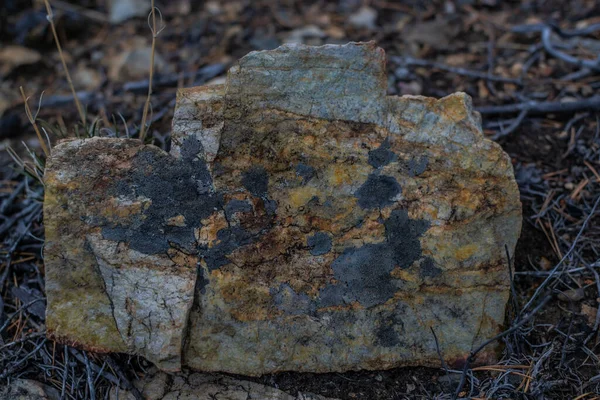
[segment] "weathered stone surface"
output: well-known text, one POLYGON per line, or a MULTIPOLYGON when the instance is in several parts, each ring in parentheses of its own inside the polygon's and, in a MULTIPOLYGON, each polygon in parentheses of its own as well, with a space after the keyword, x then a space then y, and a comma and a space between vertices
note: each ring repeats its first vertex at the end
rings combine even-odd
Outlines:
POLYGON ((0 400, 60 400, 60 394, 56 389, 37 381, 26 379, 17 379, 3 386, 0 385, 0 400))
POLYGON ((72 140, 56 146, 45 173, 46 192, 44 208, 46 234, 45 257, 46 264, 47 326, 49 334, 59 340, 99 351, 129 352, 142 355, 166 370, 179 370, 181 362, 181 349, 196 281, 196 256, 192 255, 196 246, 193 229, 186 226, 207 216, 212 212, 213 195, 199 194, 192 189, 202 174, 207 175, 204 165, 177 161, 161 150, 152 146, 140 146, 137 140, 112 140, 94 138, 87 140, 72 140))
MULTIPOLYGON (((245 400, 249 399, 272 400, 336 400, 309 393, 299 393, 294 396, 272 387, 217 374, 204 374, 187 371, 171 376, 159 371, 151 370, 142 379, 132 382, 146 400, 177 400, 181 399, 192 400, 245 400)), ((135 400, 135 396, 131 393, 115 387, 111 389, 109 400, 135 400)))
MULTIPOLYGON (((144 355, 165 369, 176 369, 181 361, 194 369, 255 375, 287 370, 320 372, 387 368, 404 365, 440 365, 431 328, 435 329, 444 356, 450 364, 459 364, 471 348, 501 330, 509 288, 504 245, 512 252, 520 231, 521 205, 509 158, 498 145, 483 137, 478 114, 473 112, 467 95, 459 93, 441 99, 386 96, 385 54, 374 43, 316 47, 289 45, 271 51, 250 53, 229 71, 227 84, 180 90, 174 118, 171 155, 128 139, 94 139, 70 141, 57 145, 47 168, 45 214, 47 231, 48 331, 57 338, 103 351, 125 351, 144 355)), ((479 362, 495 359, 495 349, 490 347, 480 354, 479 362)))

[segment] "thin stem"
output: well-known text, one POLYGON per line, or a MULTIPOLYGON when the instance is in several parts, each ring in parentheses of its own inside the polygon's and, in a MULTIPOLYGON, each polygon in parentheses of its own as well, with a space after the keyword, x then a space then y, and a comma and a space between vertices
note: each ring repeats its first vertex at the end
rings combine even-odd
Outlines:
POLYGON ((29 121, 33 127, 38 138, 38 140, 46 157, 48 157, 50 154, 49 148, 48 148, 44 139, 36 122, 37 113, 33 115, 30 108, 28 104, 28 99, 25 94, 23 87, 21 85, 20 89, 21 95, 23 99, 25 110, 29 121))
POLYGON ((149 80, 147 97, 144 106, 140 130, 140 139, 143 144, 148 130, 146 126, 152 93, 152 89, 154 70, 155 49, 156 45, 156 39, 158 35, 156 24, 156 14, 155 10, 154 0, 151 0, 151 13, 152 25, 151 27, 152 35, 151 54, 149 72, 149 80))
POLYGON ((69 72, 59 39, 57 34, 56 29, 53 18, 53 14, 52 9, 50 5, 49 0, 44 0, 47 12, 47 20, 49 21, 55 42, 65 73, 68 83, 72 93, 77 110, 84 127, 87 125, 86 122, 85 114, 74 87, 74 85, 69 72))

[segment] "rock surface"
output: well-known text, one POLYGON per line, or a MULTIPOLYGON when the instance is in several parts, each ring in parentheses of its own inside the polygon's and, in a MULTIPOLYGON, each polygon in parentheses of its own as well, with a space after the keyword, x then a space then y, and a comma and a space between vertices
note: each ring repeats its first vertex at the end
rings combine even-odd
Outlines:
MULTIPOLYGON (((431 328, 436 332, 444 356, 451 365, 459 365, 473 347, 500 331, 510 290, 504 246, 513 253, 520 230, 521 206, 510 160, 498 145, 483 137, 478 114, 472 111, 470 98, 461 92, 441 99, 386 96, 385 53, 372 43, 315 47, 287 45, 271 51, 250 53, 229 71, 226 84, 180 90, 178 94, 170 154, 129 139, 96 138, 59 143, 46 168, 46 257, 48 302, 47 330, 56 339, 100 351, 119 351, 144 355, 163 369, 174 370, 184 364, 196 369, 255 375, 287 370, 321 372, 387 368, 405 365, 440 365, 431 328)), ((479 355, 479 363, 493 361, 496 349, 489 347, 479 355)))
POLYGON ((60 393, 54 388, 37 381, 26 379, 15 379, 10 383, 1 387, 0 385, 0 400, 60 400, 60 393))
MULTIPOLYGON (((171 376, 155 370, 151 370, 142 379, 132 382, 146 400, 177 400, 181 399, 192 400, 245 400, 249 399, 272 400, 336 400, 309 393, 299 393, 295 397, 278 389, 252 382, 221 375, 211 374, 191 373, 187 371, 171 376)), ((109 395, 109 400, 135 400, 135 396, 131 393, 113 387, 109 395)))

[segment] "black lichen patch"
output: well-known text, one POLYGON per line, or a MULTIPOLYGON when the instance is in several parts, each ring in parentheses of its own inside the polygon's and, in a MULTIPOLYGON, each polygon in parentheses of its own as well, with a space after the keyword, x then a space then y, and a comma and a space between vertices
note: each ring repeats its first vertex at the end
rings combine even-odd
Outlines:
POLYGON ((429 160, 427 156, 422 156, 418 158, 415 158, 417 157, 411 159, 408 163, 408 165, 409 175, 415 177, 413 176, 418 176, 425 172, 429 163, 429 160))
POLYGON ((242 227, 236 226, 232 226, 218 231, 217 234, 217 240, 218 244, 212 247, 200 247, 200 253, 210 272, 230 263, 230 260, 226 257, 239 247, 252 244, 258 237, 242 227))
POLYGON ((252 194, 257 197, 266 197, 268 190, 268 176, 266 170, 262 167, 252 167, 251 169, 243 173, 242 179, 241 181, 243 186, 252 194))
POLYGON ((355 197, 357 197, 359 206, 364 209, 382 208, 389 205, 393 204, 395 197, 401 193, 401 187, 394 177, 384 175, 370 174, 365 182, 355 193, 355 197))
POLYGON ((272 227, 275 217, 277 202, 267 197, 268 178, 263 168, 253 168, 244 174, 243 181, 246 188, 255 196, 261 198, 255 199, 254 206, 250 202, 234 199, 228 202, 223 209, 229 226, 217 232, 216 244, 212 246, 199 246, 199 252, 210 272, 230 263, 228 256, 241 247, 257 242, 272 227), (238 222, 231 218, 235 213, 240 213, 238 222))
POLYGON ((102 234, 105 239, 128 243, 131 249, 147 254, 165 253, 172 246, 190 253, 197 252, 193 224, 199 224, 201 220, 209 216, 214 210, 222 207, 222 196, 212 190, 212 180, 204 161, 192 156, 202 149, 197 139, 192 138, 184 142, 182 153, 186 155, 184 159, 178 160, 157 149, 145 147, 140 150, 134 158, 130 181, 116 185, 110 193, 114 197, 134 200, 140 198, 150 199, 150 206, 126 225, 115 223, 109 224, 105 221, 98 221, 98 225, 102 226, 102 234), (188 226, 171 226, 167 224, 168 219, 182 215, 188 226))
POLYGON ((315 169, 312 167, 303 163, 299 163, 296 167, 296 172, 297 176, 301 177, 303 181, 303 183, 306 183, 310 181, 315 175, 315 169))
POLYGON ((367 308, 384 302, 394 295, 396 287, 390 275, 394 267, 393 255, 390 247, 384 244, 368 244, 358 248, 347 248, 332 264, 335 279, 340 283, 333 285, 328 285, 320 291, 320 306, 324 307, 349 304, 355 300, 367 308))
POLYGON ((184 140, 181 147, 181 156, 183 160, 188 162, 199 156, 202 156, 203 151, 203 147, 201 143, 197 138, 191 136, 187 136, 184 140))
POLYGON ((331 249, 332 245, 332 240, 330 236, 326 233, 322 232, 318 232, 312 235, 307 238, 307 244, 310 250, 311 254, 316 256, 321 255, 328 253, 331 249))
POLYGON ((389 164, 397 159, 396 154, 390 150, 390 144, 387 138, 377 149, 369 151, 368 156, 368 163, 375 168, 379 168, 389 164))
POLYGON ((419 238, 426 232, 430 225, 428 221, 410 219, 406 210, 397 209, 393 211, 388 219, 384 221, 386 242, 392 251, 392 256, 395 264, 402 268, 407 268, 421 256, 422 252, 419 238))
POLYGON ((226 204, 224 208, 227 220, 230 220, 233 215, 237 213, 244 213, 253 211, 252 205, 245 201, 241 200, 233 199, 226 204))
POLYGON ((386 241, 382 243, 364 245, 358 248, 351 247, 344 250, 342 254, 333 261, 332 266, 337 284, 327 286, 320 291, 319 298, 319 307, 327 307, 348 304, 355 301, 368 308, 385 302, 391 298, 397 290, 396 281, 390 274, 395 267, 408 268, 423 255, 419 238, 428 229, 429 225, 427 221, 410 219, 406 210, 397 209, 393 211, 388 219, 384 221, 386 241))
POLYGON ((264 207, 268 215, 273 216, 275 215, 277 208, 277 203, 276 201, 271 199, 263 198, 264 202, 264 207))
POLYGON ((426 257, 421 264, 420 272, 420 276, 423 278, 429 277, 430 278, 434 278, 438 276, 442 273, 442 270, 436 266, 433 260, 429 257, 426 257))

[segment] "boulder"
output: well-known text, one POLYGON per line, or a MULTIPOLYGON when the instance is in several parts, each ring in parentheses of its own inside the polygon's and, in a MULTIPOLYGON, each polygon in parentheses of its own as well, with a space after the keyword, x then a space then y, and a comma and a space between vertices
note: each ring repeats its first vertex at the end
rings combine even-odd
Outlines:
MULTIPOLYGON (((449 365, 459 366, 472 348, 501 331, 510 287, 505 247, 513 254, 521 224, 521 205, 510 159, 498 145, 483 136, 479 114, 473 111, 470 98, 461 92, 439 99, 416 96, 386 96, 385 53, 371 42, 315 47, 290 44, 271 51, 251 52, 230 69, 226 84, 179 90, 175 111, 170 154, 132 139, 96 138, 65 141, 55 147, 46 167, 45 222, 46 226, 47 332, 56 340, 98 351, 115 351, 143 355, 162 369, 173 371, 185 365, 197 370, 227 372, 254 376, 281 371, 328 372, 364 369, 374 370, 409 365, 440 366, 432 328, 438 337, 440 350, 449 365)), ((493 362, 498 348, 488 345, 476 362, 493 362)))

